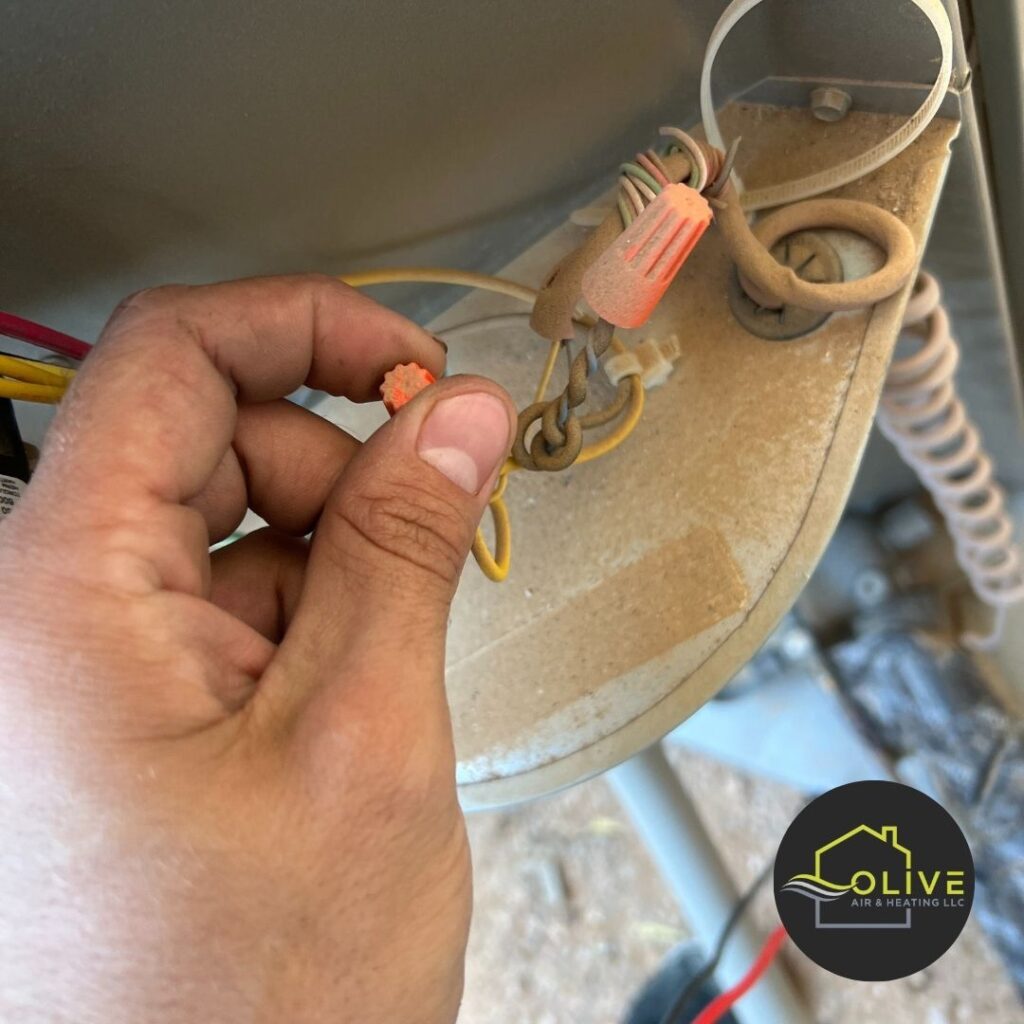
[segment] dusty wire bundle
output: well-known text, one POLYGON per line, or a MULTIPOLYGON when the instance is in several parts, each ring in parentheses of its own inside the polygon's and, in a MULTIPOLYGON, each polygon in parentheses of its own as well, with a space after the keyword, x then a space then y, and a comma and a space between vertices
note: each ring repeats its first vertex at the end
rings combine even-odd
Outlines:
MULTIPOLYGON (((583 431, 608 423, 618 415, 628 402, 630 389, 643 387, 632 379, 620 381, 615 399, 604 409, 580 416, 575 412, 587 398, 589 377, 597 371, 600 359, 613 342, 613 326, 600 319, 592 328, 583 349, 570 359, 568 380, 562 392, 550 401, 537 400, 521 411, 513 451, 514 462, 525 469, 537 471, 561 471, 575 463, 583 451, 583 431), (539 420, 540 428, 528 441, 526 436, 539 420)), ((736 151, 735 144, 728 155, 697 141, 679 128, 662 127, 659 134, 672 140, 670 150, 663 156, 651 148, 620 166, 619 189, 616 200, 620 231, 628 229, 638 215, 668 186, 683 181, 696 191, 715 196, 727 181, 736 151)), ((553 341, 552 354, 569 340, 555 337, 553 341)))
MULTIPOLYGON (((538 292, 516 282, 473 272, 437 267, 411 267, 382 269, 342 275, 341 280, 354 287, 367 287, 380 284, 416 282, 469 287, 504 295, 534 305, 538 292)), ((621 444, 637 425, 642 414, 644 402, 644 389, 639 377, 634 375, 621 382, 615 399, 605 408, 583 419, 584 429, 608 423, 620 416, 616 428, 597 441, 582 446, 574 462, 582 464, 603 456, 621 444)), ((503 466, 489 504, 495 537, 494 550, 490 548, 482 529, 478 529, 472 550, 478 565, 489 579, 498 582, 507 578, 511 562, 511 525, 505 498, 509 476, 524 467, 511 457, 503 466)), ((548 406, 544 399, 559 356, 566 347, 559 341, 551 345, 535 394, 533 405, 548 406)), ((508 314, 459 325, 445 333, 464 332, 491 324, 497 327, 508 325, 508 314)), ((576 316, 573 321, 579 328, 590 329, 595 325, 592 319, 576 316)), ((625 351, 618 338, 610 337, 609 348, 614 351, 625 351)), ((556 398, 556 415, 560 398, 556 398)))
POLYGON ((643 408, 643 384, 637 374, 620 381, 616 395, 607 407, 581 416, 577 411, 587 397, 587 383, 605 350, 625 351, 608 324, 581 317, 576 310, 584 269, 670 184, 683 182, 712 199, 728 251, 738 266, 743 281, 766 307, 790 302, 809 308, 848 309, 872 304, 898 291, 912 271, 917 251, 909 231, 897 217, 870 205, 845 199, 798 203, 774 214, 752 229, 742 212, 738 194, 730 179, 739 139, 726 151, 698 142, 678 128, 662 128, 661 134, 671 140, 671 148, 661 156, 651 149, 622 165, 615 210, 574 254, 570 254, 539 293, 525 286, 475 273, 434 268, 399 268, 344 276, 341 280, 358 287, 391 282, 425 282, 469 286, 508 295, 532 304, 531 325, 551 346, 533 402, 521 411, 513 455, 503 469, 490 504, 496 545, 493 554, 480 530, 472 550, 484 574, 496 582, 508 576, 511 554, 511 529, 504 497, 510 473, 520 469, 558 471, 605 454, 623 441, 637 424, 643 408), (888 258, 883 270, 859 281, 823 285, 803 281, 775 261, 768 250, 775 238, 809 226, 843 227, 873 239, 885 248, 888 258), (571 358, 566 386, 553 399, 544 397, 560 353, 566 352, 575 326, 591 330, 585 345, 571 358), (583 432, 613 421, 621 416, 617 429, 597 443, 583 445, 583 432))
MULTIPOLYGON (((662 128, 662 135, 671 139, 673 148, 661 156, 651 149, 622 165, 616 210, 569 259, 568 273, 562 265, 540 293, 521 285, 485 275, 442 268, 395 268, 342 276, 342 280, 355 287, 394 282, 424 282, 474 287, 508 295, 532 305, 531 324, 551 344, 533 402, 521 412, 512 458, 504 465, 490 503, 496 545, 493 554, 479 529, 472 550, 485 575, 496 581, 508 576, 511 554, 511 527, 504 498, 510 474, 519 469, 556 471, 597 458, 618 446, 633 431, 643 410, 644 388, 638 372, 621 379, 615 397, 605 408, 581 415, 577 412, 587 397, 589 380, 607 349, 624 352, 609 323, 581 317, 576 311, 583 271, 668 185, 682 182, 714 199, 726 245, 738 266, 746 287, 758 291, 762 304, 790 302, 810 308, 850 308, 875 302, 899 289, 913 267, 914 245, 905 226, 890 214, 865 204, 833 200, 797 204, 773 215, 752 230, 743 215, 730 175, 737 145, 735 141, 728 153, 698 142, 677 128, 662 128), (849 228, 880 242, 890 255, 884 270, 861 281, 826 285, 805 283, 773 260, 767 248, 776 232, 785 234, 810 224, 849 228), (545 397, 557 360, 562 351, 570 358, 566 387, 553 399, 545 397), (620 420, 614 431, 595 443, 583 445, 583 432, 615 421, 620 420), (590 330, 584 346, 573 357, 567 345, 576 325, 590 330), (549 314, 547 331, 538 327, 537 317, 547 304, 549 314), (527 443, 527 434, 539 420, 539 428, 527 443)), ((8 372, 22 375, 8 386, 46 388, 37 400, 58 401, 74 372, 22 362, 8 366, 8 372), (37 375, 34 385, 25 374, 37 375)))
POLYGON ((623 163, 620 168, 619 189, 617 204, 623 227, 628 227, 649 202, 653 201, 665 186, 683 180, 698 192, 703 191, 719 177, 723 161, 720 151, 697 141, 680 129, 668 126, 660 129, 659 134, 672 140, 673 144, 670 148, 686 155, 689 162, 683 175, 676 176, 662 156, 651 148, 637 155, 634 161, 623 163))
POLYGON ((609 422, 622 411, 628 401, 630 385, 627 381, 620 382, 616 396, 606 408, 580 418, 573 411, 587 399, 589 376, 596 372, 600 359, 612 342, 613 326, 600 319, 589 331, 585 345, 575 357, 570 357, 567 386, 556 399, 548 402, 541 400, 529 405, 520 413, 517 432, 511 455, 518 466, 533 470, 556 471, 567 468, 575 462, 582 450, 583 431, 609 422), (527 448, 526 433, 539 418, 541 426, 527 448))

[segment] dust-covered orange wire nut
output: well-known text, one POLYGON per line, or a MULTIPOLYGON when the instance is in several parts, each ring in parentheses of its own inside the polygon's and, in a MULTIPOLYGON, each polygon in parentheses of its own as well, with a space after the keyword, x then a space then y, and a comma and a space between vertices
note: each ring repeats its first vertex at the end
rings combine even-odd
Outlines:
POLYGON ((398 410, 431 384, 437 380, 431 372, 414 362, 406 364, 399 364, 387 372, 380 387, 380 393, 384 404, 390 415, 394 416, 398 410))
MULTIPOLYGON (((489 505, 495 532, 495 552, 491 553, 482 530, 477 529, 472 549, 472 553, 485 576, 495 582, 502 582, 509 574, 511 553, 511 529, 508 511, 503 499, 508 477, 509 467, 505 466, 500 474, 496 488, 489 501, 489 505)), ((395 415, 399 409, 436 381, 432 373, 416 363, 397 365, 386 373, 379 390, 384 404, 391 416, 395 415)))

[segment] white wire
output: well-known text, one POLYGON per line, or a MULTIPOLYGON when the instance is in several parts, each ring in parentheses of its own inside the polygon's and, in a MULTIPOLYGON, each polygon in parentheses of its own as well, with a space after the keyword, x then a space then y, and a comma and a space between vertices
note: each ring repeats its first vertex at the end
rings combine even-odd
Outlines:
MULTIPOLYGON (((434 333, 443 339, 454 340, 462 336, 482 330, 499 328, 504 329, 528 326, 532 316, 532 312, 512 312, 486 316, 440 328, 435 328, 434 333)), ((580 324, 574 320, 574 325, 579 328, 580 324)))
MULTIPOLYGON (((950 20, 941 0, 910 0, 931 22, 941 47, 941 62, 937 78, 921 107, 898 129, 884 140, 864 153, 830 169, 788 182, 742 193, 741 200, 744 209, 755 210, 791 203, 818 195, 855 180, 879 168, 905 149, 918 138, 935 116, 947 91, 952 73, 953 37, 950 20)), ((700 85, 700 105, 705 134, 709 142, 718 149, 727 149, 717 120, 712 94, 711 79, 714 62, 727 35, 742 17, 760 4, 763 0, 732 0, 713 29, 705 53, 700 85)))

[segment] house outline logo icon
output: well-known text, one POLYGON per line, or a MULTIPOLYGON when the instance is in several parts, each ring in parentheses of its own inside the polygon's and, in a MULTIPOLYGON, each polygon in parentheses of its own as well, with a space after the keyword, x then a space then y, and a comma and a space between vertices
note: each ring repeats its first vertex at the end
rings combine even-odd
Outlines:
POLYGON ((852 893, 859 891, 856 875, 844 886, 826 878, 822 862, 828 852, 860 835, 872 837, 903 857, 907 875, 912 869, 912 852, 898 842, 898 827, 890 824, 877 829, 865 824, 861 824, 814 850, 814 872, 794 874, 780 891, 798 894, 814 901, 815 909, 814 928, 822 929, 910 929, 912 925, 912 907, 905 907, 902 920, 873 922, 865 921, 823 921, 822 905, 836 903, 852 893))

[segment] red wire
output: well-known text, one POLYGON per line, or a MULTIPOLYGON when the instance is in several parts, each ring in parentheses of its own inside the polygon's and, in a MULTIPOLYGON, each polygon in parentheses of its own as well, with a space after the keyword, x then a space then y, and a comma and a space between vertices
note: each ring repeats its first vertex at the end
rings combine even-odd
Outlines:
POLYGON ((784 927, 780 924, 769 936, 751 967, 741 980, 736 985, 717 996, 712 1002, 707 1005, 693 1022, 693 1024, 716 1024, 736 1002, 752 988, 772 964, 788 936, 784 927))
POLYGON ((85 358, 92 346, 84 341, 8 312, 0 311, 0 335, 5 335, 78 360, 85 358))

